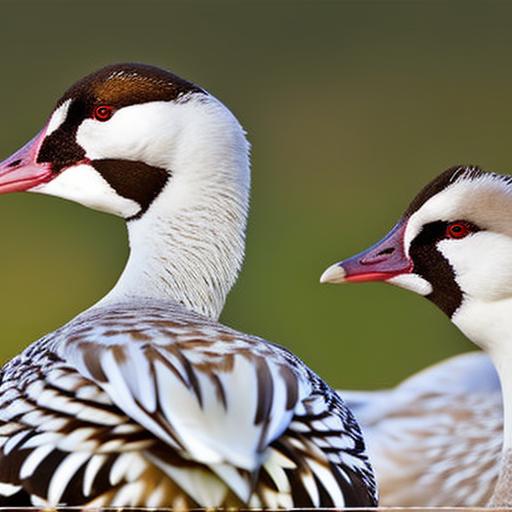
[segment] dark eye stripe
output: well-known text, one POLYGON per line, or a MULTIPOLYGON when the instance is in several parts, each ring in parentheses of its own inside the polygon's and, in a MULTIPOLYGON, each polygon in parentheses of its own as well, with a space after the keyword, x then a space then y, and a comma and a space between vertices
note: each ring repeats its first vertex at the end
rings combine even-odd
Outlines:
POLYGON ((437 243, 445 238, 446 229, 448 224, 447 222, 438 221, 425 225, 422 230, 412 242, 410 248, 409 253, 414 265, 414 272, 424 278, 432 285, 433 291, 426 297, 433 302, 451 318, 463 302, 463 293, 455 279, 455 273, 453 268, 448 261, 437 248, 437 243))
POLYGON ((142 162, 134 161, 111 159, 102 159, 100 160, 94 160, 90 163, 120 196, 133 200, 141 206, 141 210, 134 216, 126 220, 133 220, 140 217, 149 207, 153 201, 163 189, 169 178, 170 174, 167 170, 150 166, 142 162))
POLYGON ((47 162, 51 163, 52 170, 56 173, 60 172, 61 170, 78 162, 85 158, 85 151, 76 141, 76 135, 78 128, 81 123, 88 115, 88 106, 85 102, 78 100, 74 100, 70 105, 66 118, 62 124, 52 133, 46 137, 39 151, 37 162, 47 162))

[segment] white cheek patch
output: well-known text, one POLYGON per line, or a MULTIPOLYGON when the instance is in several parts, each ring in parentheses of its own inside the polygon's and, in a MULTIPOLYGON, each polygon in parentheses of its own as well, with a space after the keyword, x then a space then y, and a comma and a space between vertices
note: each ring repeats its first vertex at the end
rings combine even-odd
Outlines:
POLYGON ((63 171, 55 178, 49 182, 38 186, 29 191, 33 192, 56 196, 79 203, 90 208, 127 218, 134 216, 140 211, 141 207, 137 202, 120 196, 116 192, 92 166, 85 164, 70 167, 63 171))
POLYGON ((140 161, 155 167, 169 168, 169 155, 173 150, 173 142, 182 123, 186 108, 173 102, 156 101, 147 103, 131 105, 118 110, 110 120, 102 123, 92 119, 87 119, 82 122, 77 131, 76 138, 77 143, 84 149, 87 157, 92 160, 99 159, 120 159, 140 161))
POLYGON ((55 110, 51 117, 47 128, 46 137, 55 131, 63 124, 66 119, 71 101, 71 99, 68 99, 59 107, 55 110))
POLYGON ((389 283, 424 296, 430 295, 433 291, 432 285, 426 280, 417 274, 412 273, 410 274, 402 274, 394 277, 386 281, 389 283))
POLYGON ((460 240, 443 240, 437 244, 437 248, 453 268, 456 282, 464 293, 469 296, 484 301, 495 301, 511 296, 512 292, 512 248, 512 240, 506 235, 485 231, 481 231, 460 240))

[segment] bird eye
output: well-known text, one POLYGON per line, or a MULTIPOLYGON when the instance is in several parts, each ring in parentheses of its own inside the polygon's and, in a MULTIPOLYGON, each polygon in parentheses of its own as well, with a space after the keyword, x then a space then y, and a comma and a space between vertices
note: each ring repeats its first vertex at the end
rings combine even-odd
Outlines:
POLYGON ((94 109, 94 118, 99 121, 104 122, 108 120, 112 117, 113 113, 113 107, 112 107, 108 105, 100 105, 94 109))
POLYGON ((446 228, 446 238, 457 239, 461 239, 465 237, 470 234, 473 230, 472 225, 466 222, 462 221, 457 221, 449 224, 446 228))

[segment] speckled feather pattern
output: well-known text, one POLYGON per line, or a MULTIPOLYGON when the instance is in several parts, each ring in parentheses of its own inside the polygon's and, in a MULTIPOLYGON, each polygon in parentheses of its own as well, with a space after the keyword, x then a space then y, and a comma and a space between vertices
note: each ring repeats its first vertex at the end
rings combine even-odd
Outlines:
POLYGON ((32 345, 3 368, 0 391, 0 491, 3 504, 130 506, 174 506, 179 507, 236 505, 283 507, 372 505, 376 503, 375 485, 358 425, 337 394, 289 351, 256 337, 242 334, 170 302, 141 301, 94 308, 32 345))
POLYGON ((382 446, 376 446, 382 477, 379 481, 384 504, 388 505, 441 507, 446 506, 485 506, 489 500, 497 481, 502 443, 503 420, 496 412, 502 407, 500 397, 490 397, 485 394, 475 394, 471 396, 454 396, 450 401, 446 395, 417 396, 417 403, 388 420, 386 434, 379 437, 382 446), (402 425, 394 431, 390 428, 392 423, 402 425))
POLYGON ((381 506, 432 507, 485 507, 493 492, 498 478, 503 440, 503 414, 502 397, 497 374, 487 354, 474 352, 448 359, 411 377, 394 389, 376 392, 341 392, 361 425, 379 484, 381 506))

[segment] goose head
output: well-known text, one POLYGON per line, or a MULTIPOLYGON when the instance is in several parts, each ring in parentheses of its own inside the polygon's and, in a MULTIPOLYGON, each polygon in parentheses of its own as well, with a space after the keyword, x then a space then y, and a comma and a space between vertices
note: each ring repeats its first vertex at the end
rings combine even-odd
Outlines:
POLYGON ((333 265, 324 272, 320 281, 333 283, 382 281, 408 289, 426 297, 438 306, 471 340, 492 353, 512 350, 512 320, 509 320, 512 306, 512 178, 481 170, 475 167, 456 167, 447 170, 426 186, 414 199, 401 218, 385 237, 367 250, 333 265))
POLYGON ((79 203, 93 209, 120 216, 127 221, 131 250, 130 258, 117 286, 107 297, 116 299, 139 295, 176 299, 191 309, 215 317, 220 313, 227 293, 234 282, 242 262, 250 180, 248 146, 243 129, 224 105, 200 87, 160 68, 141 64, 118 64, 106 67, 81 79, 64 93, 43 128, 31 141, 0 164, 0 193, 27 191, 56 196, 79 203))

